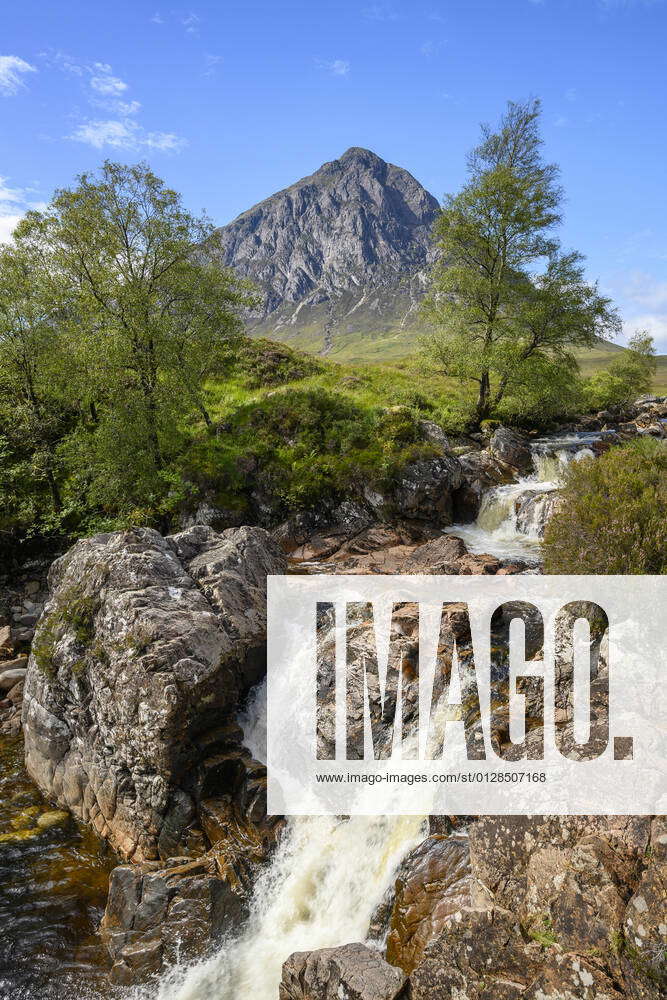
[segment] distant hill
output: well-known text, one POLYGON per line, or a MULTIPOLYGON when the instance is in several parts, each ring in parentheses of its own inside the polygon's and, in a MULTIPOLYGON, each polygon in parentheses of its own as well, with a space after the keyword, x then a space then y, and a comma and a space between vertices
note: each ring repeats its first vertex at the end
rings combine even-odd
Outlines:
POLYGON ((343 342, 395 338, 406 344, 402 354, 408 353, 419 323, 418 310, 426 285, 428 269, 434 258, 430 234, 439 210, 438 202, 408 171, 386 162, 369 150, 351 147, 340 159, 324 164, 317 172, 255 206, 219 231, 223 248, 221 263, 252 279, 264 295, 261 308, 249 318, 252 332, 292 342, 318 353, 334 353, 343 342))
MULTIPOLYGON (((252 280, 262 295, 261 307, 247 318, 250 331, 346 363, 395 362, 413 354, 424 325, 418 313, 435 255, 430 233, 439 211, 438 201, 407 170, 386 162, 372 151, 354 146, 336 160, 326 163, 314 173, 266 199, 217 231, 221 242, 221 264, 252 280)), ((620 349, 616 344, 604 343, 580 356, 585 374, 609 365, 620 349)), ((667 392, 667 357, 659 358, 656 386, 667 392)))

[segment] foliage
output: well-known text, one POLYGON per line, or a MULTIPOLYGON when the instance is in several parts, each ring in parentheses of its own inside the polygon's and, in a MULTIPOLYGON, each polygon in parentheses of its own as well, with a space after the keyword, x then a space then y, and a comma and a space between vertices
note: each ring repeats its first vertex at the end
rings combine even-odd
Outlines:
POLYGON ((554 574, 661 574, 667 572, 667 449, 664 442, 643 439, 624 446, 611 449, 597 459, 586 459, 569 465, 562 494, 562 503, 549 521, 544 540, 545 571, 554 574))
POLYGON ((497 133, 484 126, 482 141, 469 157, 469 179, 457 196, 448 196, 434 232, 440 252, 424 312, 436 330, 423 341, 423 350, 432 365, 443 374, 477 386, 476 422, 496 412, 507 395, 535 398, 546 379, 576 377, 577 367, 573 349, 593 346, 599 337, 618 328, 620 320, 607 299, 585 280, 582 256, 575 252, 564 253, 551 232, 560 219, 561 190, 557 183, 558 169, 542 162, 539 128, 540 105, 537 100, 522 104, 510 103, 497 133), (541 261, 547 261, 541 273, 534 273, 541 261))
POLYGON ((82 175, 74 189, 58 191, 44 212, 30 212, 16 230, 12 245, 0 254, 0 446, 5 460, 0 481, 0 501, 5 512, 0 526, 7 532, 67 532, 85 523, 89 514, 133 517, 136 511, 149 511, 151 518, 175 509, 189 487, 177 480, 172 464, 185 445, 185 428, 194 415, 213 426, 204 402, 204 382, 223 361, 224 349, 242 337, 240 310, 253 301, 246 287, 214 261, 218 242, 207 217, 195 217, 183 207, 180 197, 143 165, 128 167, 106 162, 98 176, 82 175))
POLYGON ((586 381, 584 391, 586 403, 591 409, 598 410, 628 403, 649 390, 657 368, 653 339, 646 331, 638 331, 630 339, 628 349, 605 370, 596 373, 586 381))

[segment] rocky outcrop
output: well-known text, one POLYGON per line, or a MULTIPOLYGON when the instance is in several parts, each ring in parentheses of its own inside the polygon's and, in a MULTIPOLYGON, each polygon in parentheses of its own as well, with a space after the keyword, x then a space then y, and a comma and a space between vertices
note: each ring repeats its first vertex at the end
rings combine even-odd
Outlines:
POLYGON ((503 465, 508 467, 512 470, 525 473, 531 470, 533 462, 531 452, 526 439, 518 433, 506 427, 499 427, 493 434, 489 443, 489 453, 503 465))
POLYGON ((98 831, 123 857, 139 862, 176 854, 204 790, 211 797, 215 776, 229 773, 220 757, 234 751, 237 737, 225 723, 235 713, 239 698, 260 677, 264 668, 266 575, 284 571, 285 561, 276 543, 260 528, 234 528, 218 534, 199 525, 168 539, 147 528, 83 539, 54 564, 49 575, 50 598, 37 629, 27 673, 23 711, 27 768, 45 794, 98 831))
MULTIPOLYGON (((439 933, 426 912, 417 926, 423 948, 421 957, 410 974, 410 996, 416 1000, 431 1000, 435 997, 461 995, 474 998, 553 998, 559 1000, 634 997, 657 998, 664 987, 664 949, 667 932, 659 914, 664 911, 665 854, 658 846, 665 829, 659 821, 633 817, 485 817, 469 826, 470 868, 462 873, 459 911, 448 914, 439 933), (466 876, 470 895, 466 901, 466 876)), ((411 962, 410 950, 397 954, 401 964, 411 962)), ((421 895, 432 890, 427 876, 423 876, 421 895)), ((398 884, 395 909, 402 905, 398 884)))
POLYGON ((182 873, 178 869, 189 869, 189 859, 172 859, 165 865, 155 862, 119 867, 112 872, 107 905, 101 928, 101 935, 113 962, 111 973, 112 982, 127 985, 139 982, 171 965, 201 956, 211 949, 223 936, 247 917, 248 889, 214 872, 187 871, 182 873))
POLYGON ((371 324, 374 331, 401 327, 415 315, 425 287, 426 270, 433 257, 430 233, 439 209, 437 202, 407 171, 387 163, 368 150, 353 147, 337 160, 324 164, 318 171, 257 205, 217 232, 216 260, 252 281, 263 292, 261 305, 250 318, 251 324, 273 336, 292 336, 304 326, 320 328, 322 349, 330 348, 336 329, 363 329, 371 324))
POLYGON ((406 977, 400 970, 385 962, 379 954, 360 943, 356 943, 337 948, 294 954, 285 962, 279 992, 279 1000, 364 1000, 407 1000, 405 989, 406 977))

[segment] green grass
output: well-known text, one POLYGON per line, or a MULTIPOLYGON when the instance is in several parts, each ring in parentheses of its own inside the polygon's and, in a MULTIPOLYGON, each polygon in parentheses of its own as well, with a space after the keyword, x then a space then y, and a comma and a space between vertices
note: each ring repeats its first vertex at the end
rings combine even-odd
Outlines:
MULTIPOLYGON (((414 326, 407 329, 399 329, 375 331, 371 330, 358 330, 335 333, 332 349, 326 355, 327 359, 346 365, 379 365, 413 364, 418 347, 420 331, 414 326)), ((588 376, 599 370, 608 368, 623 349, 621 345, 610 342, 577 354, 582 374, 588 376)), ((314 323, 312 327, 301 328, 296 332, 286 330, 276 335, 291 347, 320 356, 323 342, 321 326, 314 323)), ((658 357, 658 368, 654 382, 654 391, 667 394, 667 355, 662 355, 658 357)))

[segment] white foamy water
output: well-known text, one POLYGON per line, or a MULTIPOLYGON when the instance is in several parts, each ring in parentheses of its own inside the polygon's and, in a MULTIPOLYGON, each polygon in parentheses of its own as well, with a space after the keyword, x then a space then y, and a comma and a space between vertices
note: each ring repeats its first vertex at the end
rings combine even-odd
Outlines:
POLYGON ((474 524, 459 524, 451 526, 447 531, 463 540, 470 551, 476 554, 487 553, 504 560, 516 560, 535 565, 540 561, 541 537, 550 504, 550 497, 562 484, 564 472, 571 461, 595 456, 589 446, 600 436, 591 434, 573 434, 550 439, 538 439, 532 446, 534 472, 518 481, 492 489, 483 497, 477 520, 474 524), (520 517, 521 506, 532 497, 536 498, 520 517))
MULTIPOLYGON (((347 820, 333 817, 292 817, 272 860, 255 885, 250 918, 241 932, 228 938, 212 958, 190 967, 176 967, 163 977, 157 989, 140 995, 144 1000, 276 1000, 283 962, 293 953, 366 940, 372 913, 382 900, 403 857, 428 835, 422 817, 353 817, 347 820)), ((252 694, 248 706, 239 720, 244 730, 244 742, 257 759, 265 759, 266 737, 266 684, 261 685, 252 694)))

